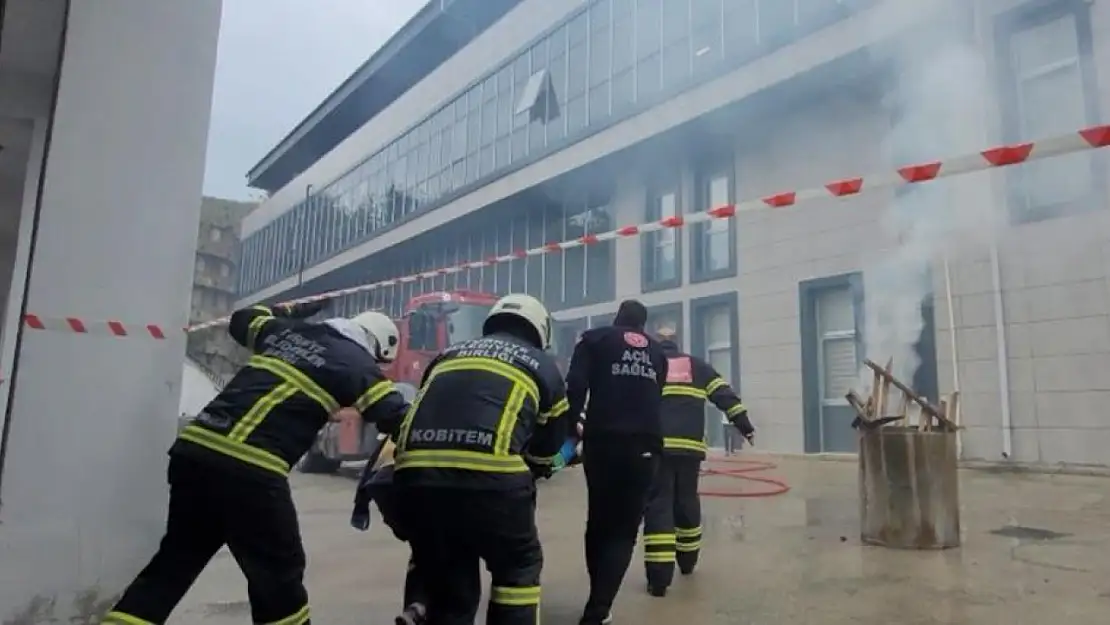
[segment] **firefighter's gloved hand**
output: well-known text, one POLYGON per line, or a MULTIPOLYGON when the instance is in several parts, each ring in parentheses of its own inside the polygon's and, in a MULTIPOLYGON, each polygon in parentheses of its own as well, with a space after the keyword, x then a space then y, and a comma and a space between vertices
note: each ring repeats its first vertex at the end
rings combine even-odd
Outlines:
POLYGON ((749 443, 754 444, 755 429, 751 422, 746 409, 744 409, 731 419, 732 424, 739 430, 742 435, 749 443))
POLYGON ((530 456, 526 455, 524 457, 526 465, 532 474, 535 480, 550 478, 554 472, 552 463, 542 462, 530 456))
POLYGON ((360 483, 360 487, 356 492, 355 500, 350 522, 352 527, 360 531, 367 531, 371 524, 371 517, 370 504, 372 499, 367 490, 360 483))
POLYGON ((306 319, 324 310, 330 304, 330 300, 325 299, 315 301, 292 304, 280 304, 272 308, 274 316, 296 319, 306 319))

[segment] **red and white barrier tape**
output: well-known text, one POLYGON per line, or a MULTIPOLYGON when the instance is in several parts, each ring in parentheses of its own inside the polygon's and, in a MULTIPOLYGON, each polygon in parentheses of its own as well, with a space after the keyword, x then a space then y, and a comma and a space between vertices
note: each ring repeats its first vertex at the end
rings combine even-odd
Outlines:
MULTIPOLYGON (((323 293, 289 302, 294 303, 316 301, 384 288, 550 253, 558 253, 572 248, 719 219, 731 219, 737 212, 766 208, 783 208, 811 200, 848 197, 876 190, 923 182, 1110 146, 1110 124, 1030 142, 992 147, 976 153, 909 165, 890 171, 831 181, 819 187, 786 191, 708 210, 620 228, 565 241, 548 243, 538 247, 387 280, 323 293)), ((37 315, 26 315, 24 321, 28 328, 40 330, 57 330, 125 336, 145 335, 162 340, 170 332, 155 325, 137 325, 114 321, 85 321, 75 318, 48 319, 37 315)), ((225 325, 228 321, 226 317, 184 328, 188 332, 225 325)))

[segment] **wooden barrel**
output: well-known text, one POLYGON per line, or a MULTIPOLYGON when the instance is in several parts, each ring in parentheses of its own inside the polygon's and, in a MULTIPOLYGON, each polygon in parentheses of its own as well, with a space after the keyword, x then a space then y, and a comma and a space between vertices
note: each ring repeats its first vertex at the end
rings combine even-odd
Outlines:
POLYGON ((961 546, 956 432, 921 432, 914 428, 888 426, 860 433, 859 468, 861 540, 866 544, 905 549, 943 549, 961 546))

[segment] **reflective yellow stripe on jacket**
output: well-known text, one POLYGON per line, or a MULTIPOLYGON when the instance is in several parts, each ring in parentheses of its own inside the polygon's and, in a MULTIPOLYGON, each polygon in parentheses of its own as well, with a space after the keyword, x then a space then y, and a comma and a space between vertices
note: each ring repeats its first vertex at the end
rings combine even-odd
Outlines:
POLYGON ((664 437, 664 449, 673 449, 684 450, 707 453, 708 447, 705 441, 685 438, 671 437, 664 437))
POLYGON ((255 466, 285 475, 291 470, 289 464, 278 456, 250 445, 246 441, 274 409, 299 392, 316 401, 329 415, 340 409, 339 403, 319 385, 305 374, 284 361, 270 356, 255 355, 248 362, 246 366, 268 371, 284 381, 257 400, 239 420, 226 436, 197 426, 188 426, 180 433, 180 438, 255 466))
POLYGON ((689 386, 673 384, 669 384, 664 386, 662 393, 663 397, 672 396, 683 396, 692 397, 704 401, 707 399, 707 391, 689 386))
POLYGON ((716 377, 711 380, 707 383, 705 390, 706 396, 711 395, 717 390, 728 385, 721 377, 716 377))
POLYGON ((402 423, 400 430, 396 469, 415 468, 446 468, 501 473, 526 472, 528 468, 521 456, 510 454, 513 432, 516 426, 519 413, 528 398, 539 406, 539 389, 535 381, 514 366, 496 359, 481 357, 461 357, 436 364, 402 423), (437 376, 454 371, 480 371, 493 374, 509 380, 512 384, 510 391, 496 425, 492 453, 456 450, 411 450, 406 447, 412 424, 425 390, 437 376))
POLYGON ((538 424, 543 425, 549 420, 557 418, 566 413, 569 409, 569 401, 567 398, 563 398, 554 404, 550 410, 539 415, 538 424))
POLYGON ((244 443, 234 441, 220 434, 195 425, 185 426, 179 438, 228 456, 249 464, 284 475, 288 474, 290 470, 289 464, 279 457, 271 453, 244 443))
POLYGON ((263 315, 253 318, 248 325, 246 340, 246 347, 249 349, 254 349, 254 344, 259 332, 266 323, 275 319, 270 308, 256 304, 249 309, 264 313, 263 315))

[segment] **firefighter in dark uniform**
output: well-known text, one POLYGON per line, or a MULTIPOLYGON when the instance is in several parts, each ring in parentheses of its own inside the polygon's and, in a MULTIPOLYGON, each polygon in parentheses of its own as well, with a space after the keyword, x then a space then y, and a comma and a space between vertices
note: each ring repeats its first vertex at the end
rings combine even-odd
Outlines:
POLYGON ((287 477, 292 465, 311 447, 321 427, 341 411, 351 407, 363 418, 388 431, 396 428, 409 406, 377 366, 395 356, 399 334, 391 319, 379 313, 364 313, 352 319, 331 319, 315 324, 304 320, 323 309, 324 302, 273 307, 255 306, 234 312, 227 329, 232 338, 253 352, 251 359, 193 421, 182 430, 169 452, 169 507, 166 531, 157 552, 105 618, 103 622, 133 625, 162 624, 210 560, 226 544, 246 577, 254 623, 303 625, 310 622, 308 598, 302 581, 306 560, 287 477))
POLYGON ((544 351, 550 346, 551 320, 545 307, 533 297, 513 293, 496 302, 483 324, 483 337, 450 346, 429 364, 416 399, 397 436, 393 481, 417 570, 433 572, 426 577, 427 621, 430 625, 473 625, 481 595, 479 560, 484 560, 493 580, 485 619, 488 625, 534 625, 538 620, 542 552, 535 521, 535 475, 549 475, 567 434, 565 385, 552 358, 544 351))
POLYGON ((666 384, 663 389, 663 460, 644 519, 643 536, 645 566, 649 593, 657 597, 664 596, 673 579, 676 561, 681 574, 690 575, 697 563, 702 537, 700 500, 697 492, 701 463, 706 456, 704 404, 707 400, 724 413, 729 420, 749 441, 753 440, 755 431, 740 398, 708 362, 682 352, 674 341, 673 333, 660 330, 659 337, 668 359, 666 384))
POLYGON ((628 300, 620 305, 612 326, 595 328, 584 332, 574 350, 567 378, 570 413, 578 418, 586 410, 582 445, 583 464, 588 490, 588 507, 585 540, 585 558, 590 581, 590 594, 580 620, 581 625, 593 625, 610 622, 612 606, 631 561, 640 525, 663 451, 661 416, 662 390, 667 374, 667 361, 661 346, 643 330, 648 318, 646 308, 638 301, 628 300))

